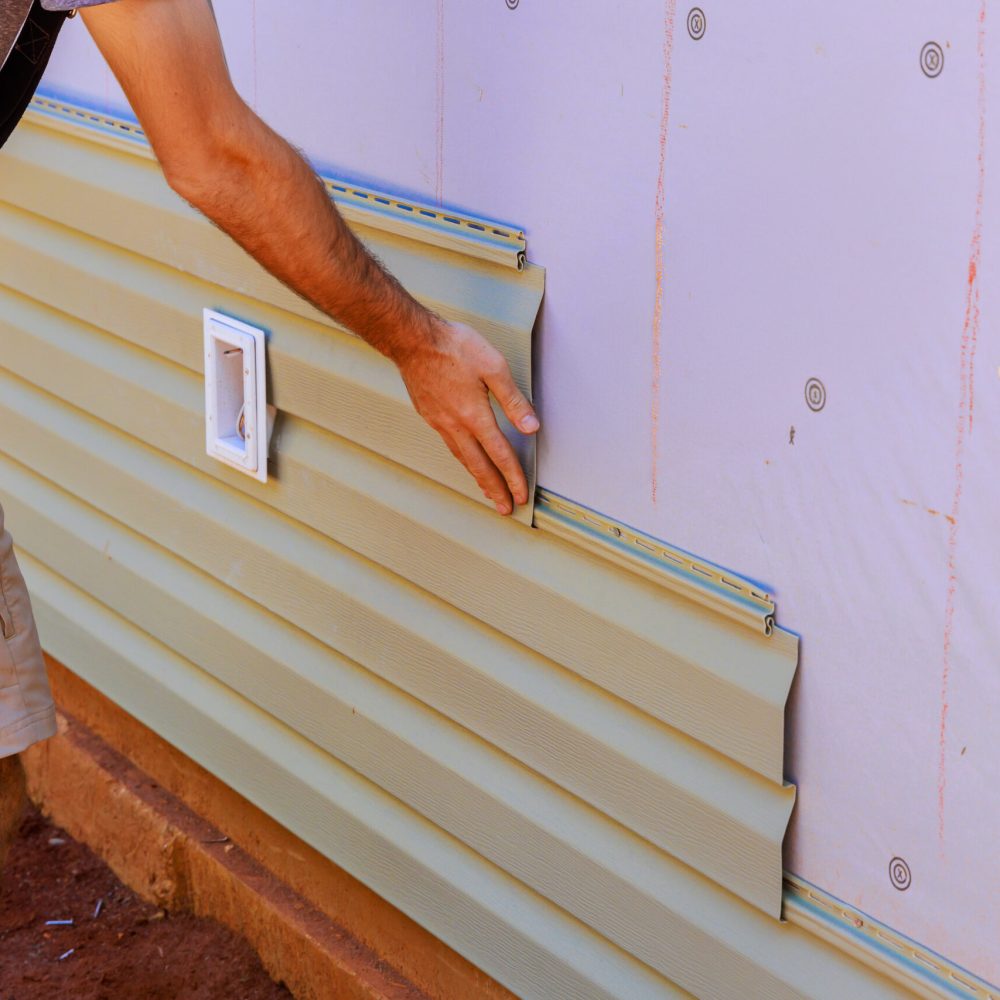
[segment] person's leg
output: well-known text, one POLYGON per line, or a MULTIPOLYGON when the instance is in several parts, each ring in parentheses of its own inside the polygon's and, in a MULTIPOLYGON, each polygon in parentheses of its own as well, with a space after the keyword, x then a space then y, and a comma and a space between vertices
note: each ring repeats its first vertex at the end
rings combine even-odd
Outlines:
POLYGON ((0 506, 0 867, 4 861, 23 819, 27 800, 25 775, 19 754, 33 744, 52 736, 57 732, 55 709, 46 673, 45 663, 26 585, 15 556, 12 538, 4 526, 4 512, 0 506))
POLYGON ((15 754, 0 758, 0 888, 3 880, 3 866, 10 847, 16 837, 22 821, 27 801, 25 775, 19 755, 15 754))
MULTIPOLYGON (((33 744, 52 736, 57 732, 55 707, 46 672, 46 667, 26 583, 18 565, 11 536, 4 526, 4 512, 0 506, 0 760, 19 754, 33 744)), ((12 775, 21 773, 19 760, 5 764, 0 774, 9 783, 13 780, 12 775)), ((0 810, 2 806, 4 787, 0 780, 0 810)))

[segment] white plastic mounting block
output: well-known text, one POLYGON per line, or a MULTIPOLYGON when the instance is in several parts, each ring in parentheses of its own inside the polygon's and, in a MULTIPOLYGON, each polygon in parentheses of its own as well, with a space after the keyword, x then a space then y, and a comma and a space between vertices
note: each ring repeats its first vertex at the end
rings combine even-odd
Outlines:
POLYGON ((264 331, 207 308, 204 312, 206 447, 208 455, 248 474, 263 482, 267 482, 267 459, 272 409, 266 404, 266 352, 264 331))

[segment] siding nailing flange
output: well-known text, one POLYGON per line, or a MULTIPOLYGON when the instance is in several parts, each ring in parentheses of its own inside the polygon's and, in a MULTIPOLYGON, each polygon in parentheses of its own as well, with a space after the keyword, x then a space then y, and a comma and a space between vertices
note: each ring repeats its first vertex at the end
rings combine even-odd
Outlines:
POLYGON ((543 488, 537 488, 534 526, 557 534, 729 617, 749 625, 767 636, 772 636, 775 625, 775 605, 772 597, 752 582, 710 563, 698 559, 684 551, 543 488))

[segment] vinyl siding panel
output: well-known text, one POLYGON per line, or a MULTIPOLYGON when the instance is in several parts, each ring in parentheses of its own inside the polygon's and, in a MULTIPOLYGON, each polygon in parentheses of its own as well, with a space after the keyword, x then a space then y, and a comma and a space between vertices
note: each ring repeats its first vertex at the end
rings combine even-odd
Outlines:
MULTIPOLYGON (((781 845, 795 793, 782 779, 784 705, 796 664, 797 640, 778 628, 770 638, 567 539, 492 514, 436 437, 415 417, 393 366, 278 284, 171 193, 138 141, 131 147, 92 126, 34 117, 0 157, 0 498, 9 514, 47 648, 102 691, 510 988, 527 997, 891 997, 896 987, 802 931, 781 923, 781 845), (200 311, 210 305, 267 328, 271 400, 279 407, 271 480, 263 485, 205 457, 200 311)), ((445 315, 475 323, 509 356, 520 385, 530 392, 530 336, 541 293, 541 270, 487 259, 455 237, 438 243, 352 207, 358 230, 415 293, 445 315)), ((520 442, 530 468, 533 445, 520 442)))
MULTIPOLYGON (((496 722, 480 721, 505 746, 511 713, 503 674, 517 663, 523 672, 521 700, 538 699, 536 678, 546 672, 547 663, 443 602, 431 598, 374 563, 245 498, 207 476, 187 472, 178 483, 178 464, 77 412, 68 412, 51 398, 0 374, 0 418, 11 435, 11 456, 31 460, 33 466, 125 524, 269 608, 333 648, 347 653, 400 684, 399 661, 423 654, 423 676, 413 679, 411 690, 433 705, 464 690, 464 700, 447 708, 462 721, 473 711, 467 679, 484 669, 503 686, 481 707, 496 722), (442 661, 451 669, 446 689, 440 692, 442 661)), ((661 776, 649 787, 624 763, 628 785, 622 786, 600 761, 600 752, 589 753, 599 771, 585 776, 579 759, 571 756, 556 774, 572 786, 604 777, 595 791, 600 802, 617 796, 631 822, 751 898, 767 899, 773 873, 780 872, 780 841, 793 801, 793 791, 751 775, 733 776, 732 765, 661 728, 644 756, 661 776), (650 787, 671 793, 655 804, 647 802, 650 787), (733 805, 744 804, 733 823, 733 805)), ((597 702, 591 709, 584 732, 631 728, 634 714, 597 702)), ((581 681, 561 671, 551 688, 560 705, 581 681)), ((550 770, 550 748, 561 748, 562 742, 555 733, 553 740, 530 755, 530 764, 550 770)), ((535 740, 546 731, 530 727, 535 740)))
MULTIPOLYGON (((22 125, 3 158, 3 201, 62 223, 65 228, 26 226, 34 232, 4 264, 10 286, 51 296, 53 274, 60 274, 60 305, 79 302, 78 311, 117 335, 142 341, 163 355, 202 372, 201 343, 191 339, 192 320, 208 305, 241 315, 270 330, 269 361, 274 403, 281 412, 304 416, 446 484, 462 494, 480 500, 478 488, 414 411, 393 365, 290 291, 168 189, 155 162, 70 136, 22 125)), ((531 332, 541 299, 543 272, 535 266, 520 272, 359 226, 358 234, 419 300, 451 320, 472 323, 506 355, 517 383, 530 396, 531 332)), ((523 438, 498 414, 534 484, 534 438, 523 438)), ((0 222, 7 250, 24 234, 25 214, 13 212, 0 222)), ((520 516, 530 519, 530 506, 520 516)))
POLYGON ((686 902, 706 930, 674 937, 671 924, 657 929, 673 949, 675 974, 689 982, 690 994, 626 959, 603 940, 480 861, 449 838, 296 733, 167 649, 27 555, 22 561, 52 653, 77 664, 83 677, 100 688, 114 690, 117 701, 139 718, 156 718, 163 734, 196 760, 212 760, 214 772, 257 804, 282 817, 299 836, 338 859, 342 865, 524 997, 569 998, 697 996, 727 998, 857 997, 861 1000, 904 998, 913 994, 868 971, 798 929, 768 920, 746 905, 714 907, 711 892, 689 884, 686 902))
POLYGON ((614 575, 622 584, 612 593, 591 587, 594 565, 608 573, 602 562, 549 539, 513 537, 502 527, 469 518, 465 506, 369 459, 311 424, 284 415, 277 433, 278 480, 263 487, 210 461, 199 449, 204 420, 200 378, 10 292, 4 292, 1 324, 10 370, 216 478, 271 505, 398 572, 472 614, 772 779, 780 782, 784 701, 794 663, 794 645, 783 632, 769 639, 737 627, 718 628, 718 617, 624 572, 614 575), (435 545, 435 560, 424 559, 423 548, 435 545), (525 560, 542 545, 547 558, 525 560), (396 526, 391 534, 383 530, 386 517, 396 526), (664 684, 663 674, 672 674, 677 684, 664 684), (372 504, 379 508, 379 518, 371 517, 372 504))
POLYGON ((682 997, 687 994, 649 972, 548 903, 527 892, 513 880, 361 778, 288 727, 190 665, 26 555, 21 559, 52 653, 79 666, 81 675, 96 686, 113 692, 120 704, 141 719, 156 718, 162 734, 195 760, 211 760, 215 773, 256 803, 290 820, 289 826, 306 841, 342 858, 344 867, 429 927, 447 926, 450 945, 476 957, 484 970, 504 979, 521 995, 602 1000, 622 996, 682 997))

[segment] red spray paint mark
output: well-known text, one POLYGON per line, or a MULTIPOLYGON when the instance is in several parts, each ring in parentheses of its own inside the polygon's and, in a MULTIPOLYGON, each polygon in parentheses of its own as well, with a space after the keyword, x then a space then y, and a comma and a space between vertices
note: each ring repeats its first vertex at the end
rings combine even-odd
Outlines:
POLYGON ((982 244, 982 224, 985 178, 985 129, 986 107, 985 46, 986 0, 982 0, 978 21, 978 111, 977 192, 967 277, 966 305, 960 344, 960 397, 956 425, 955 456, 954 460, 955 480, 947 543, 948 581, 944 619, 939 737, 938 781, 938 824, 939 844, 943 846, 945 825, 945 800, 947 780, 947 725, 949 709, 949 683, 952 664, 952 647, 957 581, 956 557, 960 508, 964 483, 963 465, 966 436, 972 432, 974 400, 974 362, 980 324, 980 291, 979 278, 982 244))
POLYGON ((664 271, 665 164, 671 96, 671 67, 676 5, 676 0, 666 0, 664 16, 663 59, 664 74, 663 78, 659 140, 659 164, 655 204, 655 292, 652 328, 652 396, 651 419, 651 500, 656 505, 658 492, 659 436, 661 378, 661 333, 663 313, 664 271))
POLYGON ((443 207, 444 164, 445 99, 445 0, 437 0, 437 58, 436 125, 436 174, 435 195, 438 206, 443 207))
POLYGON ((977 104, 978 122, 977 177, 977 191, 975 225, 970 255, 969 274, 969 287, 975 286, 975 306, 974 321, 971 325, 969 352, 969 395, 968 422, 970 435, 973 429, 975 373, 975 359, 978 342, 979 325, 979 286, 976 279, 981 257, 982 222, 985 180, 986 85, 985 62, 985 34, 986 0, 982 0, 982 5, 980 10, 977 43, 977 51, 979 66, 977 104))

